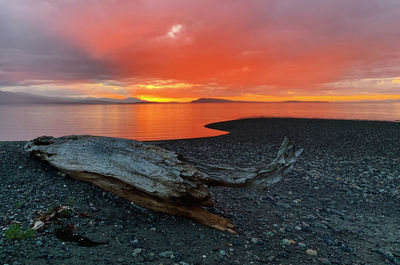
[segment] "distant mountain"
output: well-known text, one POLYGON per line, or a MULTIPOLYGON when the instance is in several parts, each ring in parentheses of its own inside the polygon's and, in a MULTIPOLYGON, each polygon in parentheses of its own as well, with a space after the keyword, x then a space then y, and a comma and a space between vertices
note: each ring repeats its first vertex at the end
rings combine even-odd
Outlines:
POLYGON ((210 98, 199 98, 199 99, 191 101, 190 103, 327 103, 330 101, 237 101, 224 99, 210 98))
POLYGON ((4 105, 5 104, 11 104, 9 105, 18 104, 53 104, 70 103, 69 99, 56 98, 41 96, 25 93, 19 93, 0 91, 0 104, 4 105))
POLYGON ((233 103, 244 102, 242 101, 236 101, 223 99, 209 98, 199 98, 199 99, 191 101, 191 103, 233 103))
POLYGON ((279 103, 330 103, 330 101, 298 101, 292 100, 294 101, 283 101, 279 103))
POLYGON ((146 103, 156 103, 154 102, 147 101, 132 97, 130 97, 123 99, 102 98, 97 98, 89 97, 88 98, 78 99, 80 100, 88 103, 99 102, 102 104, 108 103, 113 104, 127 104, 146 103))
POLYGON ((152 103, 156 103, 154 102, 146 101, 135 98, 130 97, 125 99, 117 100, 119 99, 103 98, 95 98, 91 97, 85 98, 68 98, 54 97, 50 97, 35 95, 27 93, 20 93, 12 92, 0 91, 0 105, 11 105, 34 104, 125 104, 152 103))

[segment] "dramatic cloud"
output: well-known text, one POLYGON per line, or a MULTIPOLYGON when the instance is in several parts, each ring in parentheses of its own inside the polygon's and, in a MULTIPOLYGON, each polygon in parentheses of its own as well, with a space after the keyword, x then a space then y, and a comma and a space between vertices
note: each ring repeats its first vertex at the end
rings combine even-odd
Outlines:
POLYGON ((34 86, 40 93, 40 85, 54 88, 67 89, 71 95, 90 95, 139 96, 143 98, 172 98, 221 97, 253 99, 314 97, 341 96, 384 95, 399 96, 400 56, 398 21, 400 14, 400 2, 396 0, 338 0, 332 1, 310 0, 250 1, 223 0, 219 1, 155 0, 142 1, 104 0, 62 0, 56 1, 24 0, 0 1, 0 85, 11 89, 28 90, 34 86), (106 82, 117 82, 119 86, 107 87, 106 82))

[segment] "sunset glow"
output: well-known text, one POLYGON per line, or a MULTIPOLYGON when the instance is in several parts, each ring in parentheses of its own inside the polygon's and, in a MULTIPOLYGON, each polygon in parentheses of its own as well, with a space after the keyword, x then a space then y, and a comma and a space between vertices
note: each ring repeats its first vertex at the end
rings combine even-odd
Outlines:
POLYGON ((259 0, 241 1, 183 1, 179 0, 163 1, 159 0, 139 1, 116 0, 94 1, 65 0, 53 1, 16 0, 0 2, 0 90, 31 93, 51 96, 124 98, 129 97, 162 102, 187 102, 201 97, 251 101, 347 101, 400 99, 400 36, 397 31, 400 14, 400 2, 395 0, 380 1, 376 0, 333 1, 301 0, 263 1, 259 0))
POLYGON ((167 98, 151 96, 144 95, 140 95, 136 98, 138 98, 142 100, 150 101, 155 102, 178 102, 182 103, 189 102, 196 99, 197 98, 167 98))

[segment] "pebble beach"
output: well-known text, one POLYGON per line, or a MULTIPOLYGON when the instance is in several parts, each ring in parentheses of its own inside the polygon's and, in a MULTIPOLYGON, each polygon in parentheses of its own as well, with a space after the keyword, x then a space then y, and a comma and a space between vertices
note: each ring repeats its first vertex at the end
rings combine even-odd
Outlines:
POLYGON ((0 264, 9 264, 230 264, 400 264, 400 122, 274 118, 253 118, 208 124, 209 128, 226 131, 230 134, 215 137, 151 142, 181 155, 209 161, 215 164, 221 163, 244 167, 270 162, 275 156, 285 136, 304 150, 290 173, 279 182, 264 191, 218 187, 210 188, 215 205, 211 211, 228 218, 236 227, 237 234, 226 233, 203 226, 185 218, 163 215, 137 206, 117 196, 85 183, 77 181, 25 153, 23 149, 25 142, 0 142, 0 264), (41 213, 59 205, 67 205, 73 209, 75 214, 48 225, 25 240, 11 240, 3 234, 13 223, 19 223, 23 229, 28 229, 41 213), (75 242, 63 241, 55 236, 55 231, 60 223, 70 225, 80 234, 95 241, 107 243, 91 247, 81 246, 75 242))

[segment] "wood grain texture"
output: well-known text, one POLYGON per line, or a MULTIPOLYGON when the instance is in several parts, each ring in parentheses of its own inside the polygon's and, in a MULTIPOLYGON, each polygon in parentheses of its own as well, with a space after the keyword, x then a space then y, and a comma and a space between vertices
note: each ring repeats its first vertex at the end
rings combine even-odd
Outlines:
POLYGON ((266 188, 277 181, 290 170, 302 150, 296 151, 294 146, 286 137, 276 157, 270 164, 247 168, 242 168, 226 165, 214 165, 210 163, 189 158, 184 160, 180 159, 177 154, 154 145, 127 139, 93 136, 74 135, 57 138, 46 136, 39 137, 27 143, 24 149, 29 153, 47 162, 76 179, 91 183, 105 190, 110 191, 141 206, 146 207, 155 211, 167 214, 187 217, 205 225, 224 231, 234 232, 232 224, 225 218, 208 212, 205 208, 214 205, 206 186, 211 185, 235 187, 266 188))

